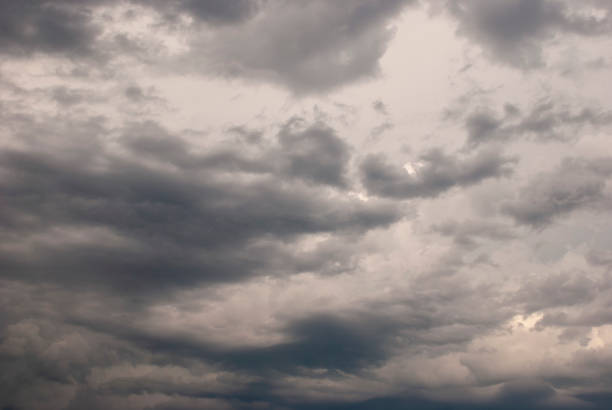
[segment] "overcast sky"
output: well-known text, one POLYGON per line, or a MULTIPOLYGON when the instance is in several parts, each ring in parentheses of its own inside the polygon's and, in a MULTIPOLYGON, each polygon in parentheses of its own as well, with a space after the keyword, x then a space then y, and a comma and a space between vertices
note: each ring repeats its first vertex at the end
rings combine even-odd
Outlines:
POLYGON ((0 409, 151 409, 608 409, 612 407, 612 6, 611 0, 1 0, 0 5, 0 409))

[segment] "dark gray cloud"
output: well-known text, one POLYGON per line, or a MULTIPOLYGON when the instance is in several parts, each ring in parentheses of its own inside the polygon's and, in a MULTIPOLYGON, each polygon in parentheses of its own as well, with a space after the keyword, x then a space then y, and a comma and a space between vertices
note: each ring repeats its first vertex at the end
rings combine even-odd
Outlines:
MULTIPOLYGON (((26 395, 52 393, 48 401, 58 408, 112 408, 125 406, 124 397, 149 391, 168 396, 158 408, 183 405, 188 408, 251 407, 252 402, 280 398, 255 382, 266 374, 297 374, 305 368, 356 372, 387 357, 386 344, 397 329, 380 319, 369 321, 324 314, 287 321, 280 330, 288 340, 264 348, 244 346, 230 349, 217 343, 153 332, 140 325, 150 304, 172 299, 175 292, 197 286, 250 280, 258 276, 287 277, 295 273, 338 274, 356 269, 360 256, 355 238, 370 230, 389 226, 404 217, 400 207, 387 201, 362 201, 348 194, 346 168, 351 154, 348 146, 328 125, 293 119, 280 128, 279 134, 242 142, 235 146, 224 143, 201 147, 153 122, 130 123, 112 133, 103 117, 64 121, 52 118, 3 114, 11 132, 20 137, 18 145, 1 147, 2 241, 0 264, 7 294, 0 347, 3 387, 0 393, 0 405, 33 408, 26 395), (215 385, 194 381, 186 384, 172 382, 175 372, 194 380, 219 372, 225 381, 215 385), (128 374, 107 382, 96 382, 96 372, 115 367, 127 366, 128 374), (299 240, 317 233, 326 236, 314 246, 302 250, 299 240), (162 372, 157 378, 137 374, 142 366, 162 372), (90 306, 107 305, 105 316, 96 308, 84 308, 82 295, 90 306), (193 363, 203 361, 211 366, 202 371, 193 363)), ((262 382, 275 382, 276 376, 266 376, 262 382)), ((150 403, 140 402, 134 408, 150 407, 150 403)))
POLYGON ((446 2, 447 11, 458 21, 457 32, 481 46, 489 57, 504 64, 526 69, 538 67, 545 64, 543 53, 544 48, 559 34, 568 34, 590 37, 612 33, 612 26, 609 13, 601 19, 584 12, 593 8, 593 2, 583 2, 579 7, 583 13, 576 13, 572 8, 576 6, 573 2, 550 0, 481 0, 473 1, 453 0, 446 2))
POLYGON ((500 391, 499 396, 500 401, 509 407, 527 407, 532 406, 539 407, 539 405, 545 405, 545 400, 551 398, 555 395, 555 391, 552 386, 540 380, 521 380, 504 383, 500 391))
POLYGON ((267 2, 258 15, 243 25, 228 27, 218 31, 211 43, 208 39, 192 42, 193 53, 186 62, 222 76, 239 77, 270 81, 284 85, 298 93, 314 93, 328 90, 376 75, 379 69, 378 62, 384 53, 393 32, 388 26, 389 21, 411 0, 388 0, 372 2, 362 0, 329 2, 319 0, 306 2, 274 0, 267 2))
POLYGON ((474 146, 484 141, 496 139, 497 133, 502 124, 502 120, 496 118, 493 113, 486 111, 479 111, 481 112, 476 112, 467 117, 465 121, 465 126, 468 133, 468 144, 474 146))
POLYGON ((186 142, 170 134, 154 123, 128 125, 119 141, 129 155, 113 154, 106 143, 103 129, 83 123, 80 130, 89 134, 81 149, 67 134, 48 147, 35 144, 18 149, 4 149, 2 153, 2 191, 4 199, 2 218, 11 227, 2 234, 9 242, 34 240, 20 252, 2 253, 2 266, 8 276, 92 286, 105 284, 118 289, 145 290, 161 286, 188 285, 203 281, 222 282, 246 278, 265 272, 290 273, 307 269, 316 270, 331 262, 324 248, 292 258, 282 243, 305 234, 362 232, 391 224, 401 218, 400 210, 391 203, 363 202, 327 187, 345 186, 344 169, 349 156, 346 144, 329 128, 319 125, 301 130, 284 129, 279 135, 279 143, 256 157, 247 157, 235 150, 222 148, 201 153, 191 153, 186 142), (79 241, 70 240, 70 232, 81 232, 83 236, 79 241), (135 159, 134 155, 155 160, 151 163, 135 159), (35 240, 50 235, 57 240, 35 240), (58 142, 66 151, 58 150, 58 142))
MULTIPOLYGON (((266 175, 274 174, 291 179, 296 179, 315 184, 327 185, 338 188, 348 187, 347 169, 350 158, 350 150, 348 144, 337 135, 333 129, 321 122, 309 124, 300 118, 294 118, 283 124, 273 144, 265 148, 249 152, 248 146, 239 151, 233 148, 221 147, 210 151, 205 154, 192 152, 187 141, 170 134, 154 122, 134 124, 128 127, 123 137, 125 145, 133 154, 145 156, 163 163, 170 163, 180 168, 196 169, 210 169, 229 172, 242 172, 266 175)), ((262 142, 260 134, 254 131, 242 129, 229 130, 247 138, 246 143, 262 142)))
POLYGON ((552 275, 525 283, 522 289, 518 292, 517 297, 525 306, 526 312, 530 313, 541 310, 561 306, 566 307, 590 302, 596 297, 603 284, 593 280, 584 272, 576 272, 572 274, 566 272, 564 273, 552 275))
POLYGON ((142 107, 146 107, 146 103, 166 103, 163 99, 157 96, 157 93, 155 87, 150 87, 144 88, 135 84, 131 84, 125 88, 124 95, 128 101, 132 102, 135 106, 142 107))
POLYGON ((136 0, 134 2, 146 7, 150 7, 157 11, 169 23, 176 23, 178 18, 182 16, 186 16, 191 17, 200 22, 215 24, 236 24, 242 22, 255 14, 263 1, 259 0, 205 0, 201 1, 193 0, 156 0, 150 1, 136 0))
POLYGON ((88 92, 84 90, 75 89, 71 89, 63 86, 59 86, 51 89, 51 98, 61 105, 67 107, 79 104, 85 102, 93 102, 96 100, 95 96, 88 92))
POLYGON ((520 138, 527 138, 542 142, 551 141, 566 141, 579 139, 582 133, 588 130, 599 130, 612 124, 612 112, 594 108, 584 108, 576 110, 548 100, 537 103, 528 111, 524 113, 515 105, 509 104, 504 105, 504 114, 500 115, 490 110, 477 110, 465 118, 465 126, 468 136, 467 146, 472 147, 489 142, 509 141, 520 138))
MULTIPOLYGON (((501 410, 512 410, 519 406, 523 409, 531 410, 540 409, 563 409, 572 408, 565 404, 552 404, 546 400, 555 398, 554 389, 547 383, 537 380, 533 380, 531 385, 516 383, 511 384, 491 400, 477 401, 456 401, 451 403, 437 400, 417 394, 411 397, 407 394, 399 396, 379 397, 359 402, 347 404, 340 404, 332 402, 295 407, 298 409, 315 409, 345 410, 352 409, 363 410, 376 409, 401 410, 405 409, 442 410, 478 410, 482 409, 501 410)), ((579 395, 588 399, 587 405, 595 409, 606 409, 610 402, 610 397, 606 395, 586 395, 579 395)))
POLYGON ((384 53, 393 33, 387 24, 410 0, 386 0, 373 3, 361 0, 334 2, 318 1, 304 2, 280 0, 259 1, 255 0, 207 1, 181 0, 144 2, 140 1, 96 0, 81 2, 72 0, 23 2, 10 0, 2 3, 2 22, 3 31, 0 35, 0 52, 16 55, 27 56, 34 52, 68 55, 72 58, 95 57, 95 64, 123 57, 134 58, 149 62, 156 55, 161 66, 167 63, 153 44, 161 42, 159 27, 150 26, 149 34, 154 41, 147 45, 140 38, 123 33, 103 39, 104 21, 94 20, 93 15, 100 6, 112 7, 137 5, 143 8, 131 10, 124 16, 126 25, 129 21, 129 14, 154 11, 162 25, 169 25, 188 34, 187 41, 191 49, 177 64, 207 75, 216 75, 269 81, 286 86, 298 93, 316 93, 375 76, 378 72, 378 61, 384 53))
POLYGON ((535 177, 519 191, 518 196, 515 200, 505 203, 502 208, 504 212, 514 218, 517 223, 538 227, 549 225, 555 218, 582 208, 595 206, 604 199, 604 190, 606 182, 612 173, 612 160, 608 158, 597 158, 592 160, 575 158, 567 158, 552 172, 541 174, 535 177))
MULTIPOLYGON (((562 306, 552 304, 553 309, 546 311, 536 325, 536 329, 543 329, 550 326, 564 329, 564 331, 572 331, 605 325, 612 323, 612 315, 609 310, 610 300, 609 285, 600 281, 599 284, 603 289, 593 289, 588 291, 594 296, 592 300, 588 300, 582 299, 578 301, 577 305, 570 313, 566 313, 568 309, 562 306)), ((587 287, 592 285, 592 282, 588 282, 587 287)), ((563 333, 559 336, 563 337, 563 333)))
POLYGON ((101 28, 92 21, 92 7, 109 2, 105 0, 90 0, 81 2, 72 0, 49 1, 45 0, 39 0, 24 2, 20 1, 6 0, 0 6, 0 25, 2 29, 0 33, 0 52, 21 56, 27 56, 33 52, 58 53, 70 56, 88 56, 96 53, 92 45, 101 32, 101 28))
MULTIPOLYGON (((45 314, 60 313, 57 309, 64 304, 63 320, 69 323, 55 323, 35 317, 39 312, 30 311, 30 319, 7 326, 0 345, 1 376, 7 378, 0 399, 1 404, 24 404, 23 392, 41 391, 41 385, 52 384, 49 388, 57 393, 64 387, 72 385, 79 390, 78 394, 70 395, 68 400, 74 409, 85 401, 104 402, 113 397, 119 399, 147 392, 185 398, 214 398, 224 400, 285 402, 276 390, 284 375, 297 377, 323 373, 336 378, 346 372, 358 374, 388 358, 397 342, 395 338, 403 327, 391 318, 365 312, 348 315, 326 313, 300 317, 289 321, 280 328, 286 340, 262 347, 232 347, 195 340, 185 335, 148 331, 141 326, 138 313, 130 310, 127 305, 109 305, 104 315, 96 314, 105 320, 97 323, 92 317, 70 321, 70 317, 84 314, 70 309, 73 304, 82 304, 61 294, 55 296, 38 288, 37 292, 42 311, 51 302, 55 310, 45 314), (122 319, 117 321, 114 315, 119 311, 122 319)), ((101 299, 98 292, 90 302, 112 303, 113 298, 101 299)), ((49 402, 59 403, 62 397, 52 397, 49 402)), ((25 303, 19 300, 8 312, 25 303)))
MULTIPOLYGON (((283 337, 259 347, 234 341, 229 345, 211 340, 210 335, 182 331, 172 332, 158 327, 155 310, 150 309, 150 303, 178 303, 166 294, 144 301, 135 288, 126 285, 129 291, 106 293, 90 288, 75 292, 61 284, 27 283, 22 277, 12 281, 5 281, 3 303, 3 318, 12 315, 0 344, 1 376, 12 378, 0 400, 3 405, 26 405, 25 394, 44 394, 45 386, 56 394, 49 402, 61 403, 61 390, 71 385, 78 391, 67 395, 65 408, 125 406, 125 400, 149 394, 170 396, 165 406, 177 402, 196 407, 196 399, 215 399, 212 409, 228 401, 232 409, 240 403, 247 408, 261 402, 292 408, 324 407, 327 401, 319 399, 288 399, 283 383, 286 378, 341 380, 345 377, 366 377, 401 351, 427 352, 434 355, 460 348, 499 322, 498 298, 489 293, 485 302, 477 300, 470 286, 459 284, 451 288, 430 289, 425 282, 418 284, 415 290, 394 301, 378 301, 348 310, 319 310, 282 319, 275 329, 265 328, 265 332, 278 331, 283 337), (473 314, 486 305, 489 313, 473 314), (27 320, 20 310, 27 309, 27 320)), ((290 388, 298 397, 303 389, 300 385, 290 388)), ((170 285, 156 282, 167 293, 170 285)), ((343 398, 337 398, 334 405, 348 402, 343 398)), ((144 408, 149 404, 136 403, 133 407, 144 408)))
MULTIPOLYGON (((257 10, 258 2, 253 0, 239 0, 227 1, 213 0, 199 1, 187 0, 142 2, 136 1, 104 0, 87 0, 83 1, 73 0, 38 0, 25 2, 8 0, 1 3, 0 21, 2 28, 0 35, 0 51, 19 56, 27 56, 33 52, 58 53, 73 57, 84 57, 96 55, 100 52, 99 36, 103 30, 103 23, 94 21, 93 15, 98 7, 136 4, 140 3, 161 14, 166 19, 173 22, 180 14, 192 17, 199 21, 215 24, 238 23, 249 17, 257 10)), ((115 36, 116 43, 106 51, 123 51, 127 53, 138 51, 139 46, 123 34, 115 36)))
POLYGON ((433 231, 452 238, 458 245, 470 247, 474 245, 480 240, 510 240, 518 236, 508 227, 494 222, 474 221, 466 221, 462 222, 452 221, 442 223, 432 226, 433 231))
POLYGON ((410 172, 398 165, 389 164, 388 160, 382 155, 370 155, 363 160, 360 166, 362 182, 370 194, 379 196, 396 198, 434 197, 456 186, 468 186, 476 184, 487 178, 502 177, 510 174, 515 160, 501 155, 492 151, 482 151, 471 157, 462 158, 450 156, 440 150, 434 149, 420 156, 417 164, 410 166, 414 169, 410 172))
POLYGON ((290 342, 278 344, 270 347, 232 351, 216 356, 232 367, 236 366, 258 372, 273 370, 290 371, 295 372, 297 368, 325 369, 329 371, 342 371, 355 372, 388 358, 385 346, 400 329, 397 325, 384 318, 368 318, 364 316, 349 319, 323 314, 301 319, 289 324, 287 330, 290 342))
POLYGON ((280 148, 286 157, 286 162, 282 166, 288 175, 302 178, 317 183, 340 187, 347 186, 346 173, 350 155, 348 145, 336 135, 333 130, 321 124, 306 129, 302 131, 293 129, 293 123, 289 122, 279 134, 280 148))
POLYGON ((609 213, 612 160, 605 155, 605 133, 612 121, 601 85, 607 60, 596 53, 601 39, 579 50, 580 41, 609 33, 609 4, 604 1, 438 1, 455 19, 429 21, 413 0, 228 0, 37 0, 20 3, 10 0, 0 3, 0 325, 0 409, 358 409, 381 408, 482 409, 610 407, 612 298, 609 213), (576 74, 586 64, 598 69, 568 76, 555 67, 552 81, 540 71, 494 71, 451 35, 453 30, 481 47, 491 60, 523 68, 546 67, 549 44, 576 74), (388 69, 376 84, 335 93, 338 88, 377 76, 389 44, 396 47, 383 62, 388 69), (497 108, 486 101, 510 101, 531 90, 545 97, 529 107, 507 103, 497 108), (462 90, 439 124, 442 101, 462 90), (421 33, 440 47, 417 50, 421 33), (503 142, 520 140, 509 155, 499 150, 503 142), (412 90, 419 100, 404 103, 401 90, 412 90), (554 141, 547 153, 528 143, 554 141), (263 83, 281 85, 294 94, 259 86, 263 83), (411 140, 393 140, 391 126, 411 140), (554 221, 575 211, 575 217, 550 227, 554 221), (402 34, 391 43, 397 20, 402 34), (567 105, 559 95, 577 97, 567 105), (435 133, 439 149, 429 149, 435 133))
MULTIPOLYGON (((77 393, 67 394, 63 408, 97 408, 125 406, 128 401, 135 408, 151 407, 146 395, 162 396, 159 409, 182 405, 188 408, 216 408, 227 405, 231 408, 248 408, 263 403, 274 408, 368 408, 377 403, 396 403, 399 407, 410 404, 435 408, 461 408, 461 402, 437 401, 417 390, 408 389, 402 398, 383 397, 367 400, 336 397, 332 403, 319 399, 289 399, 283 389, 284 378, 315 378, 323 388, 327 380, 340 380, 349 373, 350 377, 367 377, 376 367, 390 360, 400 351, 428 352, 434 357, 464 345, 499 322, 498 298, 492 292, 483 301, 474 297, 474 290, 460 284, 452 289, 428 289, 420 283, 416 292, 405 296, 401 303, 365 306, 365 309, 309 314, 283 321, 279 329, 284 339, 264 346, 232 346, 196 339, 186 334, 146 328, 148 312, 124 301, 117 304, 114 296, 92 293, 67 297, 64 289, 52 292, 33 285, 32 294, 20 292, 21 299, 10 304, 9 313, 20 306, 34 307, 28 300, 31 296, 40 304, 38 312, 29 310, 30 319, 44 312, 46 317, 8 325, 0 346, 1 376, 12 377, 10 384, 5 382, 0 404, 28 407, 25 393, 43 395, 46 389, 56 394, 48 399, 50 403, 62 403, 61 389, 72 386, 77 393), (95 309, 96 303, 106 306, 103 312, 95 309), (473 313, 479 309, 484 312, 479 317, 473 313)), ((484 408, 512 408, 511 403, 538 408, 543 395, 534 393, 533 383, 511 382, 495 396, 480 404, 484 408)), ((298 393, 306 386, 294 387, 298 393)))

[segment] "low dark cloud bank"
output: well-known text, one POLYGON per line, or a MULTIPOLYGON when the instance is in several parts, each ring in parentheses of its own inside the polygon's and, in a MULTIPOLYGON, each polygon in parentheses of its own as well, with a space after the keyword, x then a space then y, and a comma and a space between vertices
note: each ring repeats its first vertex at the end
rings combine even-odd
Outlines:
POLYGON ((392 203, 363 201, 347 196, 344 169, 349 158, 348 147, 328 128, 318 124, 296 130, 288 123, 279 134, 278 141, 250 156, 244 155, 245 149, 212 149, 204 153, 191 153, 186 143, 153 123, 129 125, 117 142, 124 153, 113 154, 107 146, 102 125, 83 123, 81 131, 88 132, 86 145, 78 149, 68 134, 55 141, 40 141, 35 137, 31 145, 2 151, 3 217, 9 225, 5 238, 18 248, 3 253, 3 267, 11 276, 38 281, 77 283, 87 286, 106 285, 117 289, 144 290, 177 285, 242 280, 257 274, 294 266, 286 274, 310 268, 316 270, 326 263, 324 253, 316 266, 317 252, 292 256, 279 249, 283 242, 301 235, 324 233, 343 236, 386 226, 403 217, 400 209, 392 203), (19 240, 40 237, 19 250, 19 240), (310 155, 318 160, 308 162, 310 155))
MULTIPOLYGON (((171 292, 199 285, 246 281, 261 275, 284 277, 301 272, 336 274, 353 269, 353 253, 335 242, 398 222, 404 215, 400 207, 387 201, 362 201, 348 194, 346 169, 350 156, 349 146, 324 124, 309 124, 297 119, 289 121, 274 138, 254 146, 223 146, 195 152, 187 142, 152 122, 128 124, 113 142, 103 122, 94 119, 73 124, 76 136, 54 127, 53 120, 37 124, 48 132, 38 137, 33 121, 14 120, 14 133, 27 136, 19 146, 2 150, 2 251, 0 257, 5 285, 38 289, 42 304, 50 304, 54 309, 27 307, 38 311, 28 321, 11 324, 20 315, 13 306, 7 310, 7 332, 3 337, 4 377, 8 379, 3 396, 4 404, 17 403, 29 383, 68 385, 74 382, 87 384, 87 370, 98 363, 139 362, 147 351, 159 353, 161 362, 205 360, 234 372, 293 372, 302 367, 356 370, 368 362, 386 357, 378 345, 388 336, 355 319, 349 322, 325 316, 306 318, 287 326, 287 342, 269 347, 231 350, 173 337, 164 342, 163 336, 120 325, 112 314, 99 324, 85 312, 63 310, 61 299, 74 292, 87 294, 94 305, 112 303, 117 296, 126 321, 150 303, 173 297, 171 292), (316 234, 332 235, 320 246, 305 251, 289 246, 304 236, 316 234), (59 342, 59 352, 47 356, 48 349, 59 342), (24 367, 24 355, 32 356, 33 363, 24 367), (56 316, 73 317, 61 325, 56 316)), ((157 388, 139 382, 124 391, 157 388)), ((66 303, 78 309, 81 302, 69 299, 66 303)), ((173 395, 176 391, 171 385, 161 390, 173 395)))

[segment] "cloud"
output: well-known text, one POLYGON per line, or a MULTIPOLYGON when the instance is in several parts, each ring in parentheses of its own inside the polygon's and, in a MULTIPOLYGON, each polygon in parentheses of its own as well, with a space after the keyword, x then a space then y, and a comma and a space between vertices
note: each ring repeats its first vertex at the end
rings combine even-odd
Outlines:
POLYGON ((382 100, 375 100, 372 104, 372 108, 378 113, 382 115, 388 115, 387 107, 382 100))
POLYGON ((399 328, 381 318, 369 319, 365 317, 346 319, 325 314, 299 319, 288 325, 289 342, 261 348, 232 351, 217 356, 228 363, 231 367, 236 366, 259 372, 267 370, 294 371, 301 367, 316 369, 322 369, 354 372, 382 361, 386 358, 385 345, 399 328))
MULTIPOLYGON (((152 122, 131 125, 126 131, 123 138, 126 147, 135 155, 142 155, 163 163, 170 163, 180 168, 197 169, 209 169, 260 174, 275 174, 291 179, 296 179, 316 185, 327 185, 338 188, 348 188, 347 169, 350 158, 350 149, 347 143, 338 136, 333 129, 321 122, 309 124, 300 118, 293 118, 282 125, 276 137, 275 145, 249 153, 248 149, 237 150, 220 147, 204 155, 191 152, 187 141, 170 134, 158 125, 152 122)), ((260 135, 255 132, 247 130, 239 130, 239 134, 246 133, 247 142, 263 142, 257 138, 253 140, 253 135, 260 135)))
POLYGON ((180 16, 187 16, 193 18, 198 22, 206 23, 215 25, 238 24, 243 22, 254 15, 260 7, 262 2, 259 0, 209 0, 202 1, 190 0, 172 0, 166 1, 160 0, 148 1, 136 0, 136 2, 146 7, 150 7, 157 11, 169 23, 176 23, 180 16))
POLYGON ((565 273, 552 275, 529 282, 525 283, 522 289, 519 291, 517 296, 525 305, 526 312, 529 313, 549 308, 562 306, 566 307, 590 302, 597 296, 598 290, 601 285, 590 278, 583 272, 577 272, 574 274, 565 273))
POLYGON ((363 184, 370 194, 385 197, 405 199, 419 197, 434 197, 454 187, 460 186, 464 187, 476 184, 487 178, 500 177, 507 175, 511 172, 515 160, 501 156, 498 152, 488 151, 483 151, 471 157, 463 158, 458 158, 450 156, 438 149, 434 149, 420 156, 415 171, 411 173, 400 167, 388 163, 385 157, 381 155, 369 155, 361 162, 360 169, 363 184))
POLYGON ((84 102, 95 102, 96 98, 85 90, 73 89, 61 86, 57 86, 51 90, 51 97, 60 105, 68 107, 80 104, 84 102))
POLYGON ((0 388, 0 409, 342 409, 397 408, 466 409, 609 408, 612 356, 610 183, 612 167, 606 134, 612 121, 604 85, 609 68, 599 55, 606 50, 611 8, 607 1, 538 1, 290 0, 40 0, 17 2, 0 3, 0 388), (431 19, 419 5, 443 8, 451 18, 431 19), (466 42, 481 47, 485 60, 465 48, 466 42), (535 94, 542 99, 523 105, 516 98, 535 94), (561 71, 593 65, 574 76, 561 71), (521 67, 521 72, 499 68, 497 64, 521 67))
POLYGON ((512 382, 504 383, 500 391, 499 396, 500 401, 509 407, 518 406, 533 406, 538 407, 542 405, 546 405, 545 400, 555 396, 555 390, 548 384, 538 380, 521 380, 512 382))
POLYGON ((331 2, 317 0, 308 2, 288 1, 268 1, 258 14, 241 25, 221 28, 211 33, 212 37, 205 36, 191 43, 192 54, 186 57, 187 62, 202 71, 228 77, 242 77, 248 79, 270 81, 287 87, 299 94, 311 94, 325 91, 375 76, 379 70, 378 62, 384 53, 393 33, 388 24, 409 1, 401 0, 387 0, 373 3, 364 0, 331 2))
POLYGON ((282 165, 288 176, 298 177, 318 183, 339 187, 347 187, 346 172, 350 155, 348 145, 336 135, 332 129, 321 124, 313 126, 301 131, 295 128, 296 123, 290 122, 279 133, 280 147, 286 157, 286 163, 282 165))
POLYGON ((465 119, 465 126, 468 138, 466 145, 471 148, 490 142, 510 141, 522 138, 530 139, 541 142, 554 141, 561 142, 579 139, 585 130, 595 130, 604 129, 612 123, 612 112, 588 107, 577 110, 565 105, 548 100, 537 102, 529 111, 523 113, 516 105, 508 104, 504 105, 504 115, 499 115, 489 109, 479 109, 468 115, 465 119))
MULTIPOLYGON (((85 1, 67 0, 38 0, 26 2, 8 0, 2 2, 0 15, 3 31, 0 41, 0 52, 18 56, 27 56, 34 52, 65 55, 72 58, 89 57, 98 54, 105 23, 94 19, 94 13, 99 9, 128 5, 139 4, 157 12, 169 21, 174 21, 181 15, 190 16, 198 21, 213 24, 223 24, 240 23, 254 13, 258 9, 257 1, 241 0, 208 0, 204 1, 182 0, 142 2, 136 0, 124 2, 117 0, 89 0, 85 1)), ((115 38, 119 41, 115 46, 126 45, 130 40, 122 33, 115 38)), ((122 47, 112 47, 112 51, 119 51, 122 47)))
MULTIPOLYGON (((568 34, 589 37, 609 34, 612 29, 608 12, 605 17, 599 18, 583 13, 575 12, 572 8, 576 5, 565 1, 545 0, 490 0, 467 1, 458 0, 446 2, 447 11, 458 21, 457 33, 481 46, 490 59, 518 68, 529 69, 545 65, 543 54, 545 47, 558 35, 568 34)), ((586 2, 579 7, 582 11, 602 8, 593 5, 593 3, 586 2)))
POLYGON ((387 24, 412 0, 389 0, 373 3, 361 0, 357 1, 328 2, 318 0, 307 3, 283 0, 258 1, 254 0, 206 1, 180 0, 144 2, 140 1, 94 0, 78 3, 73 0, 22 2, 12 1, 3 2, 2 23, 5 32, 0 40, 0 52, 18 56, 28 56, 35 52, 64 55, 74 59, 95 58, 95 64, 115 67, 110 63, 126 57, 154 62, 160 67, 171 65, 206 75, 262 80, 282 85, 299 94, 318 93, 376 76, 379 72, 379 62, 394 32, 387 24), (139 36, 127 31, 111 36, 102 35, 111 24, 133 24, 129 17, 152 13, 160 24, 151 26, 147 33, 139 36), (175 59, 161 53, 165 35, 164 27, 185 34, 185 43, 190 50, 175 59), (94 18, 96 11, 122 7, 128 10, 122 17, 94 18))
POLYGON ((538 175, 520 190, 517 198, 504 204, 502 208, 504 213, 512 217, 517 223, 537 227, 543 227, 550 224, 555 219, 576 210, 595 205, 604 199, 604 190, 607 180, 612 174, 612 160, 605 158, 588 159, 568 158, 564 159, 557 169, 551 172, 538 175))
POLYGON ((478 240, 509 240, 517 237, 509 227, 496 223, 473 220, 464 222, 449 221, 442 223, 433 225, 432 230, 437 233, 452 237, 456 244, 469 247, 475 245, 478 240))
POLYGON ((23 395, 55 393, 48 403, 62 408, 200 406, 244 406, 277 396, 256 383, 268 372, 297 373, 301 368, 324 368, 355 371, 386 358, 383 346, 394 331, 381 320, 365 321, 325 313, 286 321, 278 328, 287 340, 264 348, 238 344, 233 348, 179 334, 170 338, 149 328, 157 321, 144 312, 160 301, 173 299, 173 294, 195 288, 247 282, 263 277, 285 278, 304 272, 316 275, 335 275, 354 270, 368 250, 360 247, 358 237, 371 230, 387 227, 404 217, 401 208, 389 201, 363 201, 349 194, 346 168, 350 159, 349 145, 328 125, 294 119, 278 127, 279 133, 231 145, 225 142, 201 146, 152 122, 131 122, 111 132, 102 118, 87 118, 62 121, 43 115, 25 118, 4 113, 13 133, 23 136, 16 145, 6 144, 1 149, 2 164, 3 224, 0 263, 9 298, 20 297, 0 318, 6 330, 0 343, 1 377, 15 377, 16 382, 3 383, 2 405, 33 406, 23 395), (122 376, 101 384, 94 383, 95 373, 124 365, 122 376), (233 382, 214 384, 200 382, 217 374, 233 382), (46 294, 30 305, 32 288, 46 294), (135 374, 135 369, 146 367, 158 377, 135 374), (86 294, 92 309, 76 309, 86 294), (156 399, 136 398, 145 390, 154 392, 156 399), (211 365, 202 371, 192 364, 195 359, 211 365), (152 350, 168 365, 146 358, 152 350), (24 320, 21 307, 32 311, 32 320, 24 320), (108 306, 104 315, 98 316, 100 304, 108 306), (123 400, 128 394, 135 398, 131 405, 123 400), (178 372, 183 382, 172 382, 178 372), (184 384, 187 376, 194 383, 184 384))
POLYGON ((0 13, 0 24, 3 28, 3 32, 0 38, 0 52, 18 56, 27 56, 34 52, 55 53, 71 56, 90 56, 95 54, 93 44, 101 32, 101 27, 94 23, 91 16, 91 7, 106 3, 104 0, 83 2, 68 0, 53 1, 41 0, 26 2, 8 0, 2 2, 0 13))
POLYGON ((133 124, 125 128, 118 147, 126 151, 120 155, 109 148, 103 131, 85 123, 80 125, 89 135, 89 141, 76 153, 77 143, 67 134, 47 147, 35 144, 17 148, 5 148, 2 153, 2 191, 6 199, 3 213, 12 228, 2 234, 14 244, 11 250, 2 250, 2 264, 13 276, 83 286, 106 286, 133 291, 150 291, 163 286, 187 286, 202 282, 223 282, 241 280, 265 273, 291 274, 306 268, 315 271, 327 263, 322 254, 294 254, 282 244, 305 235, 326 234, 341 235, 366 231, 394 223, 403 217, 398 207, 382 201, 364 202, 344 192, 344 169, 349 157, 347 145, 329 128, 321 125, 282 130, 275 145, 251 158, 225 146, 200 154, 191 152, 186 143, 153 123, 133 124))

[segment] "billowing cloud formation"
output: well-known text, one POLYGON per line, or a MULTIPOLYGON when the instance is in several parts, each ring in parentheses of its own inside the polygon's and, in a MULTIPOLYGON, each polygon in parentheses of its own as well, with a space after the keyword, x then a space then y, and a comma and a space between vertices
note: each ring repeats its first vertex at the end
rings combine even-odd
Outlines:
POLYGON ((612 24, 608 12, 602 17, 588 14, 590 10, 602 8, 591 2, 579 5, 580 11, 573 10, 577 5, 570 2, 554 0, 526 0, 462 1, 448 1, 448 10, 458 21, 458 33, 474 41, 481 46, 490 57, 503 63, 522 68, 534 68, 544 64, 542 53, 545 44, 554 39, 557 34, 570 34, 589 37, 593 36, 608 35, 612 29, 612 24))
POLYGON ((259 13, 244 25, 226 27, 193 44, 193 58, 203 67, 217 74, 267 80, 283 84, 300 93, 323 91, 378 74, 378 62, 384 53, 393 33, 388 26, 389 21, 409 0, 388 0, 373 2, 359 0, 331 2, 315 0, 307 2, 274 0, 266 3, 259 13), (201 53, 205 54, 203 60, 196 57, 201 53))
MULTIPOLYGON (((82 3, 69 0, 53 1, 40 0, 29 2, 7 0, 0 7, 1 14, 0 23, 3 27, 0 39, 0 52, 22 55, 38 51, 42 52, 86 55, 93 54, 92 43, 100 33, 100 28, 92 22, 90 11, 82 3)), ((104 1, 93 0, 85 3, 93 5, 104 1)))
POLYGON ((360 167, 363 183, 369 193, 385 197, 401 198, 424 197, 434 197, 447 190, 456 186, 468 186, 476 184, 485 179, 507 175, 511 172, 513 159, 504 157, 496 152, 483 151, 474 156, 460 159, 449 156, 439 150, 432 150, 420 156, 415 166, 411 165, 409 169, 391 165, 380 155, 366 157, 360 167))
MULTIPOLYGON (((384 53, 394 31, 387 26, 389 22, 410 0, 386 0, 378 2, 356 1, 327 2, 323 1, 304 2, 279 0, 267 1, 244 0, 220 1, 216 0, 196 1, 187 0, 143 2, 139 1, 97 0, 78 2, 63 0, 56 2, 41 0, 36 2, 6 2, 1 5, 5 32, 0 40, 0 51, 21 55, 33 52, 59 53, 79 58, 95 55, 112 59, 115 51, 129 51, 144 58, 150 58, 157 53, 155 47, 148 49, 144 46, 143 39, 123 33, 102 38, 103 26, 93 15, 103 12, 102 6, 118 9, 140 6, 139 12, 132 10, 130 14, 155 13, 162 23, 199 34, 187 40, 189 50, 174 63, 204 74, 272 81, 288 87, 298 93, 309 93, 323 91, 377 75, 379 70, 378 62, 384 53)), ((162 41, 163 35, 149 32, 153 44, 162 41)), ((115 18, 115 24, 122 23, 121 19, 115 18)))
POLYGON ((251 0, 42 0, 18 2, 0 1, 0 408, 5 409, 465 409, 609 409, 612 390, 612 219, 612 162, 610 158, 611 96, 604 86, 611 74, 610 5, 605 0, 571 1, 251 0))
POLYGON ((389 203, 363 202, 325 187, 344 187, 343 168, 349 156, 346 145, 328 128, 317 126, 300 129, 296 125, 283 127, 277 145, 248 156, 248 147, 238 150, 211 149, 202 153, 191 153, 186 143, 153 123, 135 124, 125 129, 118 146, 124 153, 113 153, 108 146, 102 125, 83 123, 79 132, 87 132, 88 141, 75 152, 72 137, 64 134, 58 142, 36 140, 19 148, 5 149, 2 153, 4 219, 12 221, 5 240, 13 244, 3 255, 3 266, 15 275, 42 282, 53 271, 53 282, 107 284, 113 288, 148 289, 171 285, 192 285, 199 282, 234 281, 265 272, 288 269, 286 273, 320 268, 328 255, 317 256, 316 252, 294 257, 281 251, 281 243, 301 235, 325 233, 357 233, 392 223, 402 216, 398 209, 389 203))

